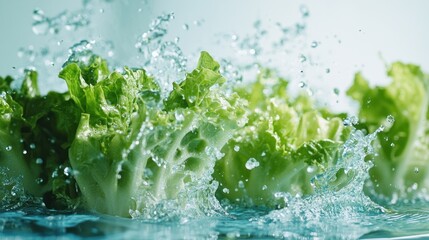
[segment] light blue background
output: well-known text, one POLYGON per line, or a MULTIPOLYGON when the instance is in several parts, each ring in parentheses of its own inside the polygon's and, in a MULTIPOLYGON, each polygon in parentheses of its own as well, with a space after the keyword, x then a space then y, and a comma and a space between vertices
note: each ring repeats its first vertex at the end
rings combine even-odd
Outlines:
MULTIPOLYGON (((217 43, 214 36, 224 33, 233 33, 244 35, 252 30, 252 23, 257 19, 273 24, 278 21, 291 24, 299 19, 299 9, 302 4, 306 5, 311 12, 307 22, 306 40, 310 42, 314 40, 321 42, 320 47, 315 54, 321 62, 332 69, 329 79, 329 85, 325 82, 318 84, 332 86, 344 90, 349 84, 354 73, 359 69, 374 82, 386 81, 384 64, 399 60, 418 64, 429 72, 429 25, 429 1, 419 0, 409 1, 389 0, 369 1, 339 1, 264 1, 260 0, 244 1, 219 0, 215 1, 185 0, 181 1, 139 0, 113 1, 109 4, 93 0, 102 11, 96 13, 90 29, 66 33, 56 38, 85 39, 89 33, 102 39, 112 39, 115 45, 115 58, 129 65, 129 56, 137 54, 134 45, 137 35, 148 30, 149 21, 162 13, 175 12, 176 19, 169 26, 170 36, 180 36, 180 44, 186 54, 190 54, 198 49, 208 50, 215 56, 223 56, 229 49, 217 43), (192 25, 193 20, 205 19, 200 28, 192 25), (190 26, 189 33, 185 33, 182 27, 185 23, 190 26), (340 40, 341 44, 333 40, 333 36, 340 40)), ((30 45, 39 46, 47 43, 52 36, 35 36, 31 30, 32 12, 35 8, 40 8, 49 16, 53 16, 65 9, 72 10, 79 9, 82 5, 81 1, 48 0, 4 1, 0 1, 0 75, 17 74, 13 67, 22 67, 22 60, 17 58, 17 48, 30 45)), ((317 80, 307 80, 313 83, 318 88, 317 80)))

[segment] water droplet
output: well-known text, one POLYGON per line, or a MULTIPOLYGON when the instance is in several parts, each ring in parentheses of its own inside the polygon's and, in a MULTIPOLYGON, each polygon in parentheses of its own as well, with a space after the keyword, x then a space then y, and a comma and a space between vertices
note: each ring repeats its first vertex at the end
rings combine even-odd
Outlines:
POLYGON ((275 192, 274 195, 275 198, 280 198, 284 197, 285 194, 282 192, 275 192))
POLYGON ((299 86, 300 88, 304 88, 306 85, 306 83, 302 81, 300 81, 299 86))
POLYGON ((308 173, 312 173, 317 169, 313 166, 309 166, 308 165, 307 170, 308 173))
POLYGON ((7 151, 11 151, 13 149, 12 146, 6 146, 5 149, 7 151))
POLYGON ((48 30, 50 29, 49 22, 45 21, 39 21, 41 22, 37 22, 33 23, 32 30, 34 34, 39 35, 43 35, 47 34, 48 30))
POLYGON ((28 153, 27 150, 23 150, 22 154, 23 152, 23 155, 26 155, 28 153))
POLYGON ((237 152, 240 150, 240 146, 236 145, 234 147, 234 151, 237 152))
POLYGON ((194 20, 193 23, 195 26, 201 26, 202 22, 201 20, 194 20))
POLYGON ((104 9, 102 7, 99 11, 100 13, 104 13, 104 9))
POLYGON ((330 71, 330 68, 326 68, 325 72, 328 73, 330 73, 331 69, 330 71))
POLYGON ((256 50, 252 48, 252 49, 249 50, 249 54, 251 55, 255 55, 256 54, 256 50))
POLYGON ((417 167, 414 168, 414 173, 418 174, 419 172, 419 168, 417 167))
POLYGON ((189 25, 187 24, 183 24, 182 26, 183 30, 189 30, 189 25))
POLYGON ((156 58, 157 57, 159 56, 159 52, 157 51, 153 51, 152 53, 152 57, 156 58))
POLYGON ((346 126, 356 125, 358 122, 358 118, 355 116, 350 116, 352 117, 348 117, 343 121, 343 125, 346 126))
POLYGON ((245 165, 245 167, 249 170, 251 170, 259 166, 261 164, 254 158, 249 158, 245 165))
POLYGON ((36 158, 36 164, 43 164, 43 159, 41 158, 36 158))
POLYGON ((244 187, 244 182, 240 180, 238 183, 238 187, 240 188, 244 188, 245 186, 244 187))
POLYGON ((303 18, 305 18, 309 16, 309 8, 308 10, 307 6, 303 5, 300 6, 300 11, 303 18))
POLYGON ((391 124, 393 124, 395 120, 395 119, 392 115, 388 115, 386 119, 387 122, 391 124))
POLYGON ((184 121, 185 117, 184 114, 177 112, 174 113, 177 123, 178 121, 179 123, 184 121))
POLYGON ((306 61, 307 60, 306 56, 302 55, 300 55, 300 62, 302 63, 306 61))
POLYGON ((140 8, 139 7, 138 12, 142 12, 142 8, 140 8))
POLYGON ((318 42, 314 41, 311 43, 311 47, 314 48, 316 48, 318 46, 318 42))
POLYGON ((34 9, 33 12, 33 20, 38 21, 42 21, 44 18, 44 12, 40 9, 34 9))
POLYGON ((398 195, 395 191, 392 195, 390 202, 390 204, 396 204, 398 200, 398 195))
POLYGON ((230 192, 228 188, 223 188, 222 192, 228 194, 230 192))
POLYGON ((238 36, 234 34, 231 36, 231 40, 233 41, 237 41, 238 40, 238 36))
POLYGON ((262 190, 264 190, 268 189, 267 185, 263 185, 262 188, 262 190))
POLYGON ((72 173, 72 169, 69 167, 65 167, 63 173, 64 171, 64 175, 66 176, 70 176, 72 173))
POLYGON ((35 180, 37 184, 42 184, 43 183, 43 179, 42 178, 38 178, 35 180))
POLYGON ((340 92, 341 91, 337 88, 334 88, 333 90, 334 94, 338 96, 340 92))

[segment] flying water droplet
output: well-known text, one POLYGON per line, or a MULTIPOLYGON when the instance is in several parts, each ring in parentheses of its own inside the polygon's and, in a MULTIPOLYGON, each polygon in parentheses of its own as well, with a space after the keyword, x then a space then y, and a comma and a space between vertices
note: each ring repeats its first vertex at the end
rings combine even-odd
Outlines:
POLYGON ((245 165, 245 167, 249 170, 251 170, 259 166, 261 164, 254 158, 249 158, 245 165))
POLYGON ((303 18, 305 18, 309 17, 309 8, 308 10, 307 6, 303 5, 300 6, 300 11, 303 18))
POLYGON ((236 145, 234 147, 234 151, 237 152, 240 150, 240 146, 236 145))
POLYGON ((312 49, 313 48, 316 48, 318 46, 318 42, 317 41, 313 41, 311 44, 312 49))
POLYGON ((338 96, 340 94, 340 90, 338 88, 334 88, 333 91, 334 94, 338 96))
POLYGON ((308 173, 312 173, 317 169, 313 166, 309 166, 308 165, 307 170, 308 173))
POLYGON ((358 118, 355 116, 350 116, 352 117, 348 117, 343 121, 343 125, 345 126, 349 126, 356 125, 358 122, 358 118))
POLYGON ((36 158, 36 164, 40 164, 38 165, 43 164, 43 159, 41 158, 36 158))

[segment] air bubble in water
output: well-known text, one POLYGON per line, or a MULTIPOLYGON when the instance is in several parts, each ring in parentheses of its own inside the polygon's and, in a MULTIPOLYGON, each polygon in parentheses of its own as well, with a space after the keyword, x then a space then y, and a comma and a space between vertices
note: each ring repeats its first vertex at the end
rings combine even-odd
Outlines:
POLYGON ((249 158, 245 165, 245 167, 249 170, 251 170, 259 166, 261 164, 254 158, 249 158))
POLYGON ((187 24, 183 24, 182 26, 183 30, 189 30, 189 25, 187 24))
POLYGON ((5 149, 7 151, 11 151, 13 149, 12 146, 6 146, 5 149))
POLYGON ((237 152, 240 150, 240 146, 236 145, 234 147, 234 151, 237 152))

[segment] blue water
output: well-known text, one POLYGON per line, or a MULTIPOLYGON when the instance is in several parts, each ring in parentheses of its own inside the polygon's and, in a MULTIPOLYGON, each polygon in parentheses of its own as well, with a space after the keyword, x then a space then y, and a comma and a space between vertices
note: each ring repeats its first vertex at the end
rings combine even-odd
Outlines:
POLYGON ((182 222, 178 220, 163 222, 153 222, 100 215, 83 212, 69 212, 53 211, 40 207, 31 206, 12 211, 0 213, 0 238, 61 239, 78 239, 82 238, 103 239, 246 239, 274 239, 278 238, 311 239, 315 238, 326 239, 366 239, 387 238, 406 239, 429 238, 429 208, 424 209, 414 206, 402 206, 399 212, 373 214, 363 214, 352 221, 345 219, 327 218, 311 225, 303 225, 298 221, 285 222, 281 224, 267 223, 262 224, 257 220, 264 218, 269 212, 263 209, 231 209, 228 214, 215 217, 205 217, 182 222))

